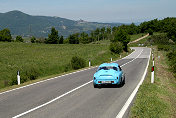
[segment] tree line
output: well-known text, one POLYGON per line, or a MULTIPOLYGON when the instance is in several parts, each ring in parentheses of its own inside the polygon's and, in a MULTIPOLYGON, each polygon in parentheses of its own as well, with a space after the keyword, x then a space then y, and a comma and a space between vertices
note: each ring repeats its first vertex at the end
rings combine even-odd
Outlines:
MULTIPOLYGON (((129 25, 123 25, 116 27, 107 27, 97 28, 89 33, 89 34, 85 32, 71 34, 66 38, 65 39, 62 35, 60 36, 58 35, 58 31, 53 27, 52 26, 51 31, 50 35, 49 33, 47 38, 40 38, 36 39, 34 36, 30 38, 32 44, 33 43, 37 43, 56 44, 66 44, 64 43, 71 44, 86 44, 103 40, 110 40, 111 42, 110 50, 113 52, 117 53, 121 52, 121 48, 120 50, 116 49, 117 47, 115 44, 123 48, 123 50, 127 51, 127 44, 129 43, 130 39, 129 35, 132 35, 142 33, 148 33, 152 36, 153 32, 162 32, 167 33, 167 37, 175 42, 176 42, 176 18, 169 17, 162 20, 155 19, 150 21, 144 22, 137 26, 133 23, 129 25)), ((0 31, 0 41, 5 41, 9 42, 13 41, 9 29, 4 29, 0 31)), ((23 42, 24 40, 21 36, 17 36, 15 41, 19 42, 23 42)))

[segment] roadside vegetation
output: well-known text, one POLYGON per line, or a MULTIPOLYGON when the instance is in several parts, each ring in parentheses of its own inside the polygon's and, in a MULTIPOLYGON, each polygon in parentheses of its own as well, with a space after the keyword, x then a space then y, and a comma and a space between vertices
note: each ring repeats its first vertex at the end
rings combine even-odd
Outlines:
POLYGON ((137 94, 135 101, 131 109, 130 116, 130 118, 152 118, 150 117, 157 118, 175 118, 176 116, 176 93, 175 95, 176 87, 176 80, 174 76, 174 74, 171 70, 168 58, 167 57, 167 52, 163 51, 158 51, 157 48, 154 48, 155 64, 155 81, 152 85, 151 82, 151 76, 152 58, 150 61, 150 65, 148 69, 148 73, 146 78, 143 83, 140 87, 137 94))
MULTIPOLYGON (((41 44, 23 43, 11 42, 13 43, 1 42, 0 43, 0 77, 0 88, 2 88, 16 84, 17 84, 16 75, 17 75, 17 71, 20 70, 21 76, 21 83, 40 78, 43 78, 51 75, 55 76, 61 73, 67 72, 70 71, 84 67, 88 67, 88 61, 91 60, 91 64, 92 66, 100 64, 104 62, 110 62, 110 58, 113 58, 113 60, 120 58, 119 54, 115 54, 110 52, 109 47, 109 45, 103 44, 82 44, 78 45, 74 44, 70 45, 66 44, 60 45, 55 44, 51 45, 47 44, 41 44), (81 64, 78 63, 81 62, 81 64)), ((124 52, 120 55, 124 56, 128 54, 124 52)))
POLYGON ((139 46, 139 44, 145 44, 142 46, 150 46, 153 50, 155 58, 155 80, 154 84, 151 84, 151 75, 152 59, 150 60, 150 64, 148 69, 148 73, 146 78, 143 83, 139 89, 136 99, 131 109, 130 116, 132 118, 136 117, 139 118, 148 118, 152 117, 157 118, 175 118, 176 116, 176 93, 175 95, 176 87, 176 50, 176 45, 174 41, 174 39, 170 39, 167 32, 163 33, 155 32, 150 36, 140 41, 133 44, 130 44, 130 46, 139 46))
MULTIPOLYGON (((19 69, 21 72, 21 83, 52 75, 56 75, 60 73, 68 72, 73 70, 83 68, 88 66, 88 61, 91 60, 92 65, 97 65, 109 61, 112 56, 113 60, 118 58, 120 54, 126 54, 129 50, 129 46, 138 46, 138 44, 132 44, 128 45, 129 42, 134 40, 142 35, 149 33, 151 39, 147 43, 145 39, 139 41, 139 43, 143 43, 145 45, 152 45, 154 31, 155 32, 163 33, 168 38, 170 42, 174 43, 176 40, 176 33, 174 32, 176 18, 166 18, 162 20, 157 20, 157 19, 150 21, 141 23, 138 27, 133 23, 129 25, 123 25, 116 27, 106 27, 98 28, 88 34, 84 32, 71 34, 66 38, 59 34, 57 30, 52 26, 51 31, 46 38, 42 38, 30 37, 30 42, 26 41, 26 39, 21 36, 16 36, 13 40, 9 29, 4 29, 0 31, 0 67, 0 88, 2 88, 13 85, 17 85, 16 73, 19 69)), ((172 56, 169 57, 172 58, 172 56)))
POLYGON ((141 33, 134 35, 130 35, 130 40, 131 42, 146 35, 148 33, 141 33))
POLYGON ((152 85, 151 82, 151 75, 152 59, 150 60, 150 64, 148 70, 147 76, 143 83, 140 87, 137 95, 133 105, 130 112, 130 118, 152 118, 150 117, 157 118, 175 118, 176 116, 176 93, 175 95, 176 87, 176 50, 176 18, 166 18, 162 20, 154 20, 142 23, 143 28, 141 28, 141 32, 145 30, 147 30, 150 35, 150 36, 146 38, 132 44, 127 45, 130 46, 136 46, 151 47, 153 50, 155 58, 155 81, 152 85))

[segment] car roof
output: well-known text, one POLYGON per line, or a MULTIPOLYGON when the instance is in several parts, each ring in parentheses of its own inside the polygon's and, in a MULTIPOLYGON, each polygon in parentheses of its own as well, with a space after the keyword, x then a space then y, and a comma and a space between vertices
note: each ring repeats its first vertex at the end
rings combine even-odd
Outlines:
POLYGON ((104 63, 99 66, 99 67, 112 66, 118 67, 118 64, 116 63, 104 63))

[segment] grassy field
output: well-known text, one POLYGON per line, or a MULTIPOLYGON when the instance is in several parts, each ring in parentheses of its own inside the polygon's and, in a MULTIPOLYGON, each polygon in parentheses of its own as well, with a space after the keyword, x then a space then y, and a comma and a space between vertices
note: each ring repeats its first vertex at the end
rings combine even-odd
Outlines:
MULTIPOLYGON (((116 60, 119 56, 120 55, 114 55, 110 53, 109 49, 109 45, 103 44, 93 44, 81 45, 83 44, 75 45, 53 45, 41 44, 19 43, 2 43, 1 41, 0 46, 0 77, 0 88, 4 88, 4 87, 8 86, 8 84, 12 79, 16 79, 16 76, 17 70, 20 70, 22 75, 27 71, 35 70, 39 73, 39 77, 37 78, 41 78, 46 77, 51 75, 55 75, 66 72, 65 66, 66 67, 70 62, 71 58, 76 55, 77 56, 84 58, 86 61, 87 67, 88 65, 89 58, 91 60, 92 64, 92 65, 96 65, 100 64, 104 62, 109 62, 111 57, 116 60)), ((126 56, 126 53, 122 54, 126 56)))
POLYGON ((144 81, 144 82, 139 89, 137 96, 130 113, 130 118, 175 118, 176 116, 176 93, 175 95, 176 87, 176 80, 173 75, 174 74, 170 72, 168 65, 168 60, 167 60, 165 52, 159 52, 155 49, 154 53, 155 59, 155 83, 153 84, 151 84, 151 72, 152 60, 150 60, 150 64, 148 69, 148 73, 146 78, 144 81))
POLYGON ((148 44, 147 39, 151 36, 149 36, 145 38, 140 40, 140 41, 133 43, 127 45, 130 47, 140 47, 141 44, 143 44, 143 46, 150 46, 148 45, 149 43, 148 44))
POLYGON ((130 34, 130 38, 131 40, 129 41, 133 41, 146 35, 146 33, 139 33, 141 34, 131 35, 130 34))

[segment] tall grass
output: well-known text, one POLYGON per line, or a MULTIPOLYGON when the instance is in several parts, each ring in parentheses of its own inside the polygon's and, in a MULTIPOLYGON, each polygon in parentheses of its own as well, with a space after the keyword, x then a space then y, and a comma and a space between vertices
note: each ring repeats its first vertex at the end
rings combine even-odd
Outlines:
POLYGON ((88 62, 90 58, 92 65, 96 65, 105 62, 109 61, 111 57, 116 59, 118 55, 113 55, 109 50, 109 45, 104 44, 100 44, 74 45, 67 44, 63 45, 34 44, 20 43, 4 43, 0 42, 0 88, 3 88, 9 84, 12 80, 16 80, 16 76, 17 70, 20 70, 22 77, 24 77, 26 72, 27 73, 32 72, 37 72, 37 76, 39 77, 43 77, 57 74, 62 73, 65 71, 65 67, 69 64, 72 57, 74 56, 78 56, 86 60, 86 66, 88 66, 88 62))

